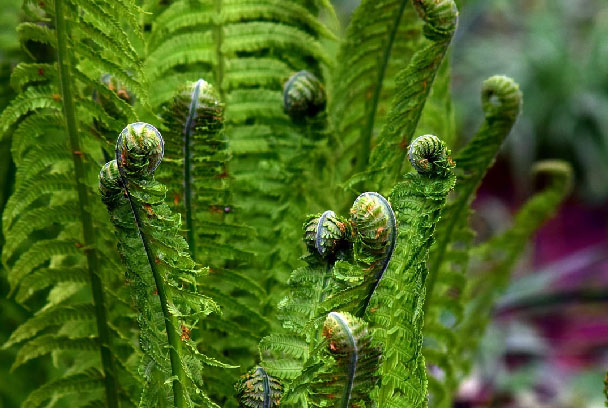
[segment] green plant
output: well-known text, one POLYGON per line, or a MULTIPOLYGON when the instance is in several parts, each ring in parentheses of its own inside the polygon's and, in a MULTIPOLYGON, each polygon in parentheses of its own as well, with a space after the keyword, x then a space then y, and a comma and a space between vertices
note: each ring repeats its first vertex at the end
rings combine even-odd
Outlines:
POLYGON ((36 314, 13 333, 5 348, 21 343, 15 366, 49 353, 62 374, 32 393, 23 405, 36 407, 48 402, 68 406, 271 406, 423 407, 430 391, 432 405, 448 406, 458 382, 466 372, 475 347, 467 340, 485 328, 479 312, 489 309, 529 236, 563 199, 568 187, 569 167, 562 163, 541 165, 540 170, 553 176, 550 183, 524 207, 511 232, 475 247, 467 220, 476 189, 521 110, 519 86, 506 77, 491 77, 482 88, 485 122, 473 140, 452 156, 449 147, 456 144, 450 98, 448 49, 459 15, 453 0, 363 1, 341 42, 333 32, 334 10, 324 0, 144 1, 94 0, 56 0, 42 3, 24 2, 25 21, 18 28, 23 46, 39 43, 30 53, 34 61, 16 66, 11 81, 19 93, 0 116, 1 134, 11 137, 16 185, 3 213, 3 261, 15 299, 36 309, 36 314), (489 261, 493 286, 472 273, 478 265, 489 261), (48 294, 42 306, 31 299, 43 289, 48 294), (41 62, 50 49, 57 52, 57 62, 41 62), (300 243, 300 225, 307 211, 303 239, 300 243), (309 253, 297 261, 305 246, 309 253))

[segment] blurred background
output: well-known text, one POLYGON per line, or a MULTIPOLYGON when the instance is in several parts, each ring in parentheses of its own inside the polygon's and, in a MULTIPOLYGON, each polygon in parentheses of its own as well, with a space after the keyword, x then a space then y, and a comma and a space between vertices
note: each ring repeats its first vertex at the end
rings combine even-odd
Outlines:
MULTIPOLYGON (((480 240, 503 230, 509 225, 512 215, 534 189, 530 175, 531 165, 538 159, 558 158, 570 161, 576 170, 575 191, 554 219, 540 230, 520 263, 508 289, 495 308, 493 322, 485 337, 474 369, 469 378, 464 379, 456 407, 464 408, 491 407, 604 407, 602 389, 608 359, 608 0, 457 0, 462 15, 451 53, 453 72, 453 91, 460 144, 465 142, 481 123, 480 89, 482 81, 493 74, 507 74, 519 82, 524 94, 524 111, 482 187, 475 205, 476 211, 474 222, 480 240)), ((33 361, 10 373, 16 350, 0 350, 0 407, 14 407, 53 370, 51 361, 33 361)), ((12 96, 9 80, 10 69, 23 57, 15 30, 19 17, 19 0, 0 0, 0 111, 12 96)), ((9 287, 0 268, 0 345, 30 313, 6 298, 9 287)), ((0 209, 12 185, 6 181, 11 168, 8 144, 0 145, 0 209)), ((345 27, 358 0, 332 0, 345 27)))

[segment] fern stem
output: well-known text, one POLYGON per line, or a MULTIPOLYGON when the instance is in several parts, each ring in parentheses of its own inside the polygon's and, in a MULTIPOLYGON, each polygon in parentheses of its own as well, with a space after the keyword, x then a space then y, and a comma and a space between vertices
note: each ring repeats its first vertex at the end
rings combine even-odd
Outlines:
POLYGON ((268 375, 265 370, 261 367, 257 367, 257 372, 262 375, 263 383, 262 382, 263 388, 263 408, 271 408, 271 394, 270 381, 268 375))
POLYGON ((169 351, 170 357, 172 376, 174 377, 173 386, 174 403, 176 408, 186 408, 186 403, 183 386, 186 377, 183 369, 180 355, 182 347, 181 341, 177 331, 177 320, 168 309, 169 301, 162 276, 156 266, 155 256, 152 254, 150 243, 146 235, 142 233, 143 225, 134 204, 129 190, 125 186, 125 189, 138 230, 155 283, 161 305, 162 312, 164 317, 168 341, 170 347, 169 351))
POLYGON ((332 312, 330 314, 339 324, 346 334, 349 345, 352 350, 350 353, 350 360, 348 368, 348 380, 345 385, 344 392, 340 405, 343 408, 348 408, 350 403, 359 356, 357 343, 349 324, 345 320, 340 313, 332 312))
POLYGON ((187 235, 187 239, 189 246, 192 259, 195 260, 196 246, 192 212, 192 163, 191 159, 192 129, 196 112, 200 90, 201 80, 199 80, 194 87, 189 108, 189 112, 184 127, 184 172, 184 202, 186 223, 187 235))
POLYGON ((379 71, 374 93, 369 105, 368 118, 366 125, 362 130, 359 157, 357 163, 357 172, 364 171, 368 163, 372 146, 371 143, 377 109, 380 99, 383 81, 389 62, 393 44, 399 27, 400 22, 407 4, 407 0, 403 0, 396 15, 394 24, 391 30, 387 45, 384 51, 379 71))
POLYGON ((57 65, 62 95, 63 107, 74 167, 74 173, 79 203, 79 211, 83 229, 84 249, 87 260, 99 339, 101 359, 104 372, 105 389, 107 406, 111 408, 119 407, 117 383, 110 347, 110 334, 107 319, 102 282, 99 276, 99 265, 95 245, 95 237, 92 219, 89 211, 90 207, 85 180, 85 170, 76 123, 75 110, 71 86, 71 75, 69 66, 67 46, 68 29, 65 21, 63 0, 55 0, 55 24, 57 40, 57 65))

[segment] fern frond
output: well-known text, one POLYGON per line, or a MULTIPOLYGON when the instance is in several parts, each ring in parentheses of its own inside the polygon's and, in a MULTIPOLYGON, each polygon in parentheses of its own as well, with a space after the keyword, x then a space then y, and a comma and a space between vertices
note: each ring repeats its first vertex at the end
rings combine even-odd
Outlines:
POLYGON ((458 11, 453 0, 414 0, 413 5, 420 16, 424 21, 423 33, 428 42, 423 48, 418 50, 411 59, 408 65, 395 78, 397 89, 383 128, 378 138, 378 144, 372 151, 369 163, 370 175, 373 181, 369 182, 369 186, 373 189, 379 189, 394 184, 403 167, 408 146, 415 131, 427 98, 431 90, 436 75, 446 53, 457 25, 458 11))
POLYGON ((408 0, 396 0, 368 1, 364 0, 354 13, 346 32, 346 37, 338 52, 337 65, 331 77, 332 97, 329 107, 329 114, 333 127, 339 136, 333 138, 332 143, 337 149, 337 156, 341 158, 337 171, 337 183, 346 179, 356 171, 363 171, 367 163, 372 142, 381 128, 395 90, 395 75, 408 62, 418 46, 420 34, 420 21, 412 7, 408 7, 408 0))
POLYGON ((457 332, 458 338, 458 368, 463 374, 468 371, 474 356, 475 349, 489 320, 493 304, 508 282, 511 271, 533 233, 556 212, 557 208, 569 193, 572 187, 572 170, 568 162, 548 160, 537 163, 533 171, 535 176, 546 182, 544 188, 529 199, 518 212, 510 229, 473 249, 471 253, 471 263, 478 273, 470 277, 464 296, 467 306, 461 327, 457 332))
POLYGON ((202 355, 190 339, 190 330, 196 325, 196 321, 217 310, 217 305, 208 297, 194 292, 201 273, 189 256, 187 243, 180 235, 180 217, 172 213, 165 203, 166 188, 154 180, 153 174, 163 157, 164 143, 160 133, 151 125, 139 122, 127 126, 119 136, 116 149, 117 159, 106 164, 100 174, 100 192, 109 212, 119 240, 119 249, 129 272, 128 279, 132 280, 133 290, 132 294, 139 310, 139 318, 141 333, 140 343, 146 356, 143 364, 147 385, 141 400, 147 405, 162 404, 164 391, 172 383, 173 401, 177 407, 191 406, 195 402, 215 406, 201 390, 202 376, 202 366, 214 360, 202 355))
MULTIPOLYGON (((173 198, 172 207, 183 215, 186 225, 186 236, 193 259, 210 266, 209 283, 201 292, 215 299, 223 310, 222 317, 212 316, 203 322, 199 341, 218 358, 229 355, 231 364, 248 367, 254 364, 255 347, 259 339, 265 334, 269 323, 258 313, 260 300, 265 294, 264 290, 248 276, 247 265, 253 258, 253 254, 244 249, 247 245, 247 241, 255 232, 250 228, 235 224, 233 220, 233 205, 229 189, 231 181, 228 172, 229 161, 231 156, 224 131, 223 115, 224 109, 214 88, 201 78, 182 87, 163 113, 166 141, 166 163, 158 177, 168 185, 169 196, 173 198), (220 336, 223 342, 213 341, 220 336)), ((212 389, 225 395, 230 393, 239 373, 227 373, 223 370, 210 369, 207 373, 215 383, 212 389)))
POLYGON ((0 132, 4 137, 12 134, 12 154, 17 168, 15 190, 3 213, 3 234, 11 243, 3 248, 2 261, 8 271, 12 292, 20 302, 26 302, 39 291, 50 287, 46 301, 38 312, 18 329, 8 344, 24 341, 15 365, 49 354, 63 365, 64 376, 57 379, 57 387, 44 386, 29 399, 33 407, 49 400, 65 399, 65 403, 76 406, 99 400, 108 407, 117 407, 119 402, 130 406, 129 391, 136 382, 128 362, 134 352, 128 328, 132 320, 128 302, 124 302, 117 256, 110 250, 107 226, 100 214, 102 207, 89 201, 94 183, 93 169, 101 159, 102 143, 91 131, 95 121, 116 127, 115 114, 129 111, 115 98, 103 108, 91 99, 91 92, 110 97, 102 88, 100 66, 92 68, 87 53, 115 68, 123 63, 127 70, 132 69, 131 83, 140 84, 134 49, 128 45, 137 26, 124 24, 123 14, 118 15, 111 10, 115 6, 120 9, 132 8, 132 3, 112 0, 81 3, 58 0, 44 7, 25 1, 23 7, 25 15, 38 21, 23 23, 19 29, 22 46, 35 42, 38 48, 26 49, 34 59, 54 47, 59 61, 42 63, 22 64, 15 70, 12 84, 20 93, 0 116, 0 132), (101 373, 101 387, 91 387, 89 392, 83 387, 80 400, 73 403, 69 394, 79 379, 69 376, 76 372, 75 367, 90 367, 101 373), (117 105, 118 109, 111 112, 110 105, 117 105), (104 301, 106 297, 113 299, 110 305, 104 301))
POLYGON ((460 378, 453 370, 453 347, 456 339, 451 331, 461 323, 463 308, 461 296, 465 289, 469 250, 472 244, 473 234, 468 225, 471 204, 474 200, 476 191, 487 171, 491 166, 502 143, 509 133, 520 111, 522 97, 517 84, 509 78, 496 76, 485 81, 482 90, 482 104, 485 115, 484 123, 472 140, 455 157, 457 181, 455 190, 443 211, 436 232, 436 244, 432 247, 429 259, 429 274, 426 285, 427 297, 425 304, 425 347, 424 352, 427 362, 441 369, 444 376, 443 386, 439 386, 435 381, 431 381, 432 403, 450 405, 450 397, 458 385, 460 378), (443 321, 450 321, 449 326, 444 325, 443 321), (446 319, 449 314, 452 318, 446 319))
POLYGON ((53 398, 62 397, 71 394, 78 394, 103 389, 104 384, 103 375, 95 370, 88 370, 83 372, 66 376, 48 383, 31 393, 23 403, 22 407, 35 408, 42 406, 45 401, 53 398))
POLYGON ((423 310, 425 295, 424 287, 427 274, 426 263, 433 240, 433 234, 448 193, 454 186, 455 178, 451 169, 453 165, 445 144, 435 136, 420 136, 411 144, 409 154, 411 163, 419 171, 407 173, 405 182, 396 185, 389 198, 398 222, 398 233, 395 249, 390 263, 371 299, 365 315, 366 320, 370 322, 374 343, 382 347, 383 358, 379 370, 382 385, 373 394, 374 401, 380 406, 389 406, 401 400, 408 407, 425 407, 427 396, 427 389, 424 362, 421 351, 422 344, 423 310))

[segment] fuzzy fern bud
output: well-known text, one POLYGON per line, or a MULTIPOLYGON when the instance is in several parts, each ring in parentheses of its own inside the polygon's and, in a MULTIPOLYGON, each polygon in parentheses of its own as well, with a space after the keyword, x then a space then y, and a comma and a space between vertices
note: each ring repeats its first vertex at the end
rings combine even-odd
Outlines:
POLYGON ((409 161, 418 173, 430 176, 437 175, 442 176, 448 173, 455 165, 450 156, 450 152, 447 148, 444 142, 437 137, 432 135, 423 135, 415 139, 409 147, 408 154, 409 161))
POLYGON ((294 119, 301 119, 305 117, 312 117, 324 109, 326 104, 326 98, 325 89, 322 83, 314 75, 307 71, 300 71, 290 77, 285 84, 283 93, 284 109, 287 114, 294 119))
POLYGON ((137 122, 128 125, 123 129, 118 138, 116 145, 116 159, 120 170, 124 176, 139 178, 145 178, 151 175, 156 169, 162 160, 164 152, 164 141, 159 131, 152 125, 142 122, 137 122))
POLYGON ((413 0, 413 5, 420 17, 425 21, 424 32, 425 37, 430 40, 435 41, 445 39, 450 40, 456 28, 458 20, 458 10, 454 0, 413 0))
POLYGON ((113 207, 113 204, 118 200, 116 199, 122 195, 122 183, 118 165, 116 159, 106 163, 102 168, 99 175, 99 190, 101 194, 102 201, 109 207, 113 207))
POLYGON ((317 252, 322 257, 327 257, 335 254, 339 247, 344 246, 350 233, 348 223, 340 220, 333 211, 329 210, 321 214, 310 216, 304 224, 304 241, 311 253, 317 252))
POLYGON ((396 238, 396 222, 394 213, 388 201, 380 194, 373 192, 367 192, 358 196, 350 210, 351 220, 356 237, 355 244, 355 255, 360 259, 364 259, 369 257, 376 259, 386 256, 390 257, 396 238))
POLYGON ((514 122, 520 112, 523 97, 518 84, 511 78, 504 76, 494 76, 484 81, 482 88, 482 105, 486 118, 490 122, 498 118, 514 122))
POLYGON ((262 367, 257 367, 249 373, 243 376, 236 386, 237 393, 240 407, 247 408, 271 408, 279 406, 282 394, 282 385, 278 380, 268 375, 262 367))

